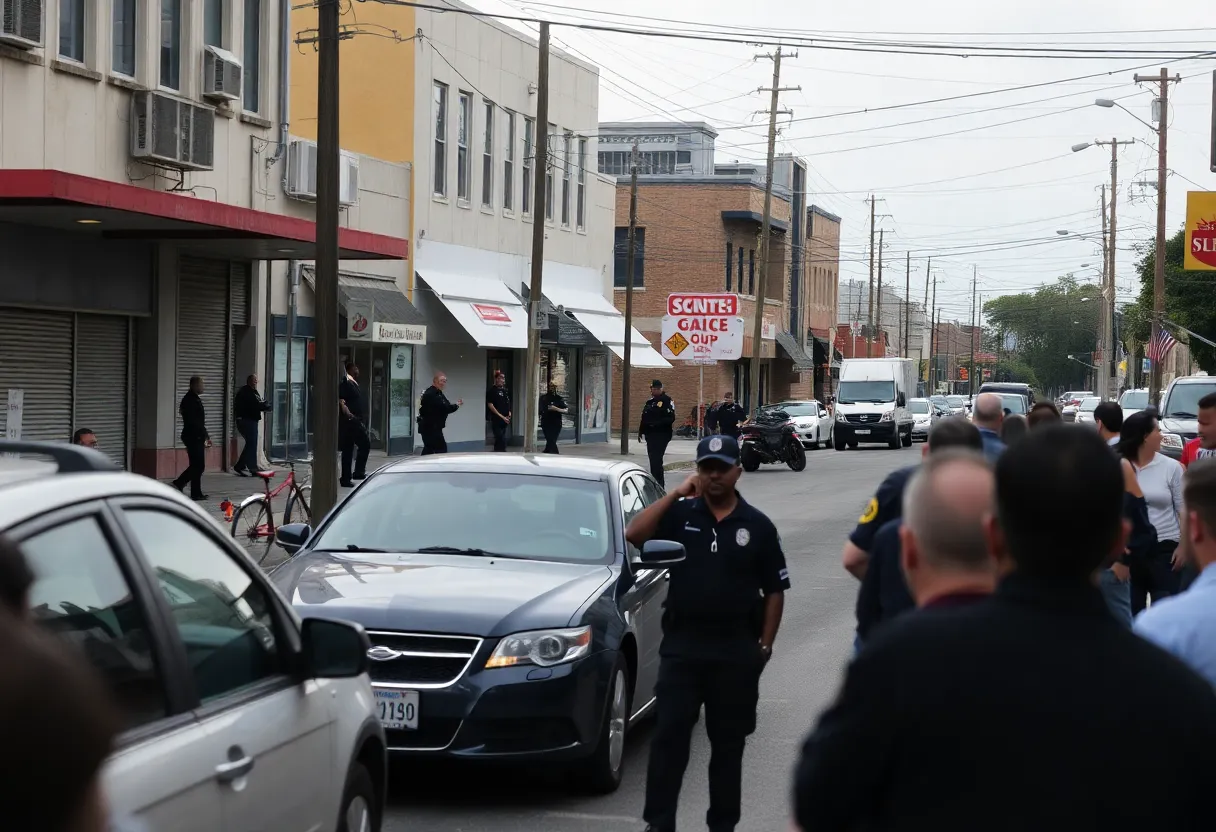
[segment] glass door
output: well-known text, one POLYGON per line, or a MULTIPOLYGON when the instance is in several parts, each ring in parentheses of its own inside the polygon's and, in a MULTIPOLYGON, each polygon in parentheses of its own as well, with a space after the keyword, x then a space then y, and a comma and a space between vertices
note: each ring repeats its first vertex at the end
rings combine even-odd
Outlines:
MULTIPOLYGON (((522 396, 516 389, 514 372, 515 356, 514 350, 487 350, 486 383, 486 390, 493 386, 495 374, 501 371, 505 376, 505 384, 508 394, 511 398, 513 410, 522 407, 522 396)), ((485 436, 487 444, 493 444, 493 435, 487 418, 485 425, 485 436)), ((516 418, 513 418, 510 433, 514 435, 516 418)))

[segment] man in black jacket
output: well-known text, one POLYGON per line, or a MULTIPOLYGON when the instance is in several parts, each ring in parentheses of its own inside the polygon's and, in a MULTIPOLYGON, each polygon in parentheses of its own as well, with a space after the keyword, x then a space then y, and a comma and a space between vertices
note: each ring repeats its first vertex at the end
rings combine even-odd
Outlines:
POLYGON ((420 435, 423 441, 423 455, 443 453, 447 453, 447 447, 443 431, 446 425, 447 417, 463 405, 463 399, 459 399, 454 404, 448 400, 444 392, 447 381, 446 375, 438 371, 433 377, 433 384, 425 390, 420 399, 418 422, 420 435))
POLYGON ((358 381, 360 374, 358 366, 351 361, 345 365, 345 376, 339 387, 339 405, 342 417, 339 424, 339 446, 341 454, 341 469, 340 486, 349 488, 355 486, 353 481, 366 478, 366 465, 370 450, 370 440, 367 429, 367 419, 366 400, 358 381))
POLYGON ((258 472, 258 459, 257 452, 259 425, 263 414, 271 409, 270 404, 264 401, 257 389, 258 379, 257 374, 252 374, 247 377, 247 384, 238 390, 234 398, 234 416, 237 429, 245 442, 239 459, 232 469, 235 474, 242 476, 258 472))
POLYGON ((487 418, 490 423, 494 439, 494 451, 499 452, 506 452, 512 412, 512 407, 510 395, 506 388, 506 380, 505 375, 501 370, 494 373, 494 383, 487 391, 487 418))
POLYGON ((638 435, 638 439, 646 443, 651 473, 660 485, 665 485, 664 477, 663 460, 666 448, 672 438, 675 413, 673 400, 664 393, 662 380, 654 379, 651 386, 651 398, 646 401, 642 411, 638 435))
POLYGON ((715 407, 715 427, 717 433, 738 439, 740 434, 739 424, 747 419, 746 411, 734 400, 732 392, 727 391, 724 395, 721 403, 715 407))
POLYGON ((188 483, 191 488, 190 497, 195 500, 202 500, 208 497, 202 492, 201 477, 205 469, 205 450, 213 445, 206 426, 205 409, 200 397, 204 390, 204 383, 202 377, 196 375, 191 377, 188 390, 183 396, 178 408, 182 419, 182 427, 180 438, 187 452, 188 466, 172 484, 179 490, 183 490, 188 483))
POLYGON ((996 464, 996 516, 986 522, 991 553, 1014 567, 991 598, 964 606, 920 610, 877 636, 847 669, 843 689, 804 744, 795 782, 795 819, 804 832, 842 830, 1029 830, 1034 829, 1195 830, 1216 828, 1208 790, 1216 762, 1216 690, 1176 659, 1135 636, 1110 616, 1093 580, 1096 570, 1125 544, 1122 511, 1123 478, 1119 464, 1095 432, 1057 424, 1030 433, 996 464))

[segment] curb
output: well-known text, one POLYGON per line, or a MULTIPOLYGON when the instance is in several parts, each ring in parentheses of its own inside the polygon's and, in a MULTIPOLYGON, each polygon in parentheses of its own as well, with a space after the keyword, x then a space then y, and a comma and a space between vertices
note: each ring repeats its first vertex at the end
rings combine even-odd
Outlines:
POLYGON ((696 466, 695 462, 691 460, 683 460, 664 464, 663 469, 665 471, 675 471, 694 470, 696 466))

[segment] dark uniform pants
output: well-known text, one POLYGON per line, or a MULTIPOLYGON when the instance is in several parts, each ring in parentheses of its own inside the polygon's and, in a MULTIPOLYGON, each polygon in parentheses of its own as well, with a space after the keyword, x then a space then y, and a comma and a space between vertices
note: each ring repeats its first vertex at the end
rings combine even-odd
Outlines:
POLYGON ((244 440, 244 445, 239 459, 233 467, 233 471, 244 471, 257 472, 259 469, 258 465, 257 452, 259 421, 246 418, 236 418, 236 424, 237 430, 244 440))
POLYGON ((653 476, 661 486, 665 486, 663 460, 666 449, 672 438, 672 434, 669 430, 665 432, 648 432, 644 435, 648 454, 650 470, 653 476))
POLYGON ((562 423, 559 421, 542 423, 542 430, 546 443, 543 453, 550 454, 559 454, 558 441, 562 428, 562 423))
POLYGON ((493 438, 493 448, 495 452, 505 452, 507 449, 507 444, 508 424, 495 418, 491 418, 490 422, 493 438))
POLYGON ((199 498, 203 496, 201 477, 205 469, 205 441, 201 439, 182 439, 187 452, 188 464, 186 468, 172 484, 181 491, 188 483, 190 486, 190 497, 199 498))
POLYGON ((352 459, 354 463, 354 476, 361 478, 365 475, 366 465, 370 451, 370 439, 365 426, 356 420, 349 422, 340 429, 341 471, 340 481, 344 483, 352 481, 352 459))
POLYGON ((423 442, 423 446, 422 455, 447 453, 447 447, 443 432, 440 428, 440 430, 424 430, 420 431, 423 442))
POLYGON ((679 793, 689 758, 691 734, 704 704, 706 730, 711 747, 709 770, 710 801, 706 821, 710 832, 731 832, 740 821, 742 766, 746 737, 755 731, 759 679, 763 661, 757 648, 756 656, 737 659, 686 659, 666 656, 662 658, 656 688, 656 726, 652 737, 647 778, 644 820, 658 832, 675 831, 679 793))

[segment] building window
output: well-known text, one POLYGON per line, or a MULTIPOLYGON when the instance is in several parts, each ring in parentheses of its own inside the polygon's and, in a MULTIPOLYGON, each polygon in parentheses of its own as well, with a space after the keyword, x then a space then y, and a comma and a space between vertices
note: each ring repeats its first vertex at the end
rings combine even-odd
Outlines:
POLYGON ((245 110, 252 112, 260 112, 260 76, 261 28, 261 0, 245 0, 244 13, 243 62, 243 100, 242 105, 245 110))
POLYGON ((733 256, 733 245, 729 240, 726 244, 726 275, 725 292, 732 292, 732 278, 733 256))
POLYGON ((568 227, 570 222, 571 179, 573 164, 573 136, 568 132, 564 137, 562 167, 563 174, 562 185, 562 202, 561 215, 562 225, 568 227))
POLYGON ((513 177, 515 156, 514 149, 515 123, 515 113, 511 111, 506 111, 504 156, 503 209, 507 212, 513 211, 513 177))
POLYGON ((136 71, 136 49, 137 15, 136 10, 137 0, 113 0, 112 11, 112 71, 132 78, 136 71))
POLYGON ((745 250, 741 245, 737 250, 737 269, 738 291, 740 294, 744 294, 744 260, 745 250))
POLYGON ((578 229, 584 229, 586 224, 585 208, 586 204, 586 172, 587 140, 580 137, 578 141, 578 168, 576 210, 576 225, 578 229))
MULTIPOLYGON (((204 44, 222 48, 224 44, 223 32, 224 28, 224 0, 205 0, 203 13, 204 17, 203 24, 204 44)), ((248 14, 248 7, 245 13, 248 14)))
POLYGON ((446 169, 446 133, 448 94, 448 87, 444 84, 435 81, 433 90, 434 122, 434 179, 433 194, 443 197, 447 195, 446 169))
POLYGON ((521 201, 523 215, 531 215, 534 188, 533 181, 533 175, 535 156, 535 123, 533 119, 525 118, 524 125, 524 153, 522 162, 523 168, 523 187, 521 201))
MULTIPOLYGON (((617 227, 615 231, 614 256, 614 287, 623 288, 627 286, 628 262, 628 243, 629 231, 628 227, 617 227)), ((645 233, 645 227, 636 227, 635 232, 634 287, 639 288, 644 285, 645 233)))
POLYGON ((546 146, 547 152, 546 156, 545 185, 545 220, 552 222, 554 215, 554 140, 556 133, 556 125, 549 123, 546 138, 546 146))
POLYGON ((85 0, 60 0, 59 7, 59 56, 82 63, 85 59, 85 0))
POLYGON ((459 93, 457 162, 458 166, 457 199, 463 201, 469 201, 471 192, 471 160, 469 150, 469 138, 472 116, 472 95, 463 91, 459 93))
POLYGON ((494 171, 493 154, 494 115, 495 105, 487 100, 484 104, 484 115, 482 189, 482 207, 493 209, 493 175, 494 171))
POLYGON ((755 296, 755 250, 749 250, 748 255, 749 260, 748 265, 748 290, 747 294, 755 296))
POLYGON ((161 0, 161 6, 159 81, 161 86, 174 90, 180 90, 181 48, 181 0, 161 0))

